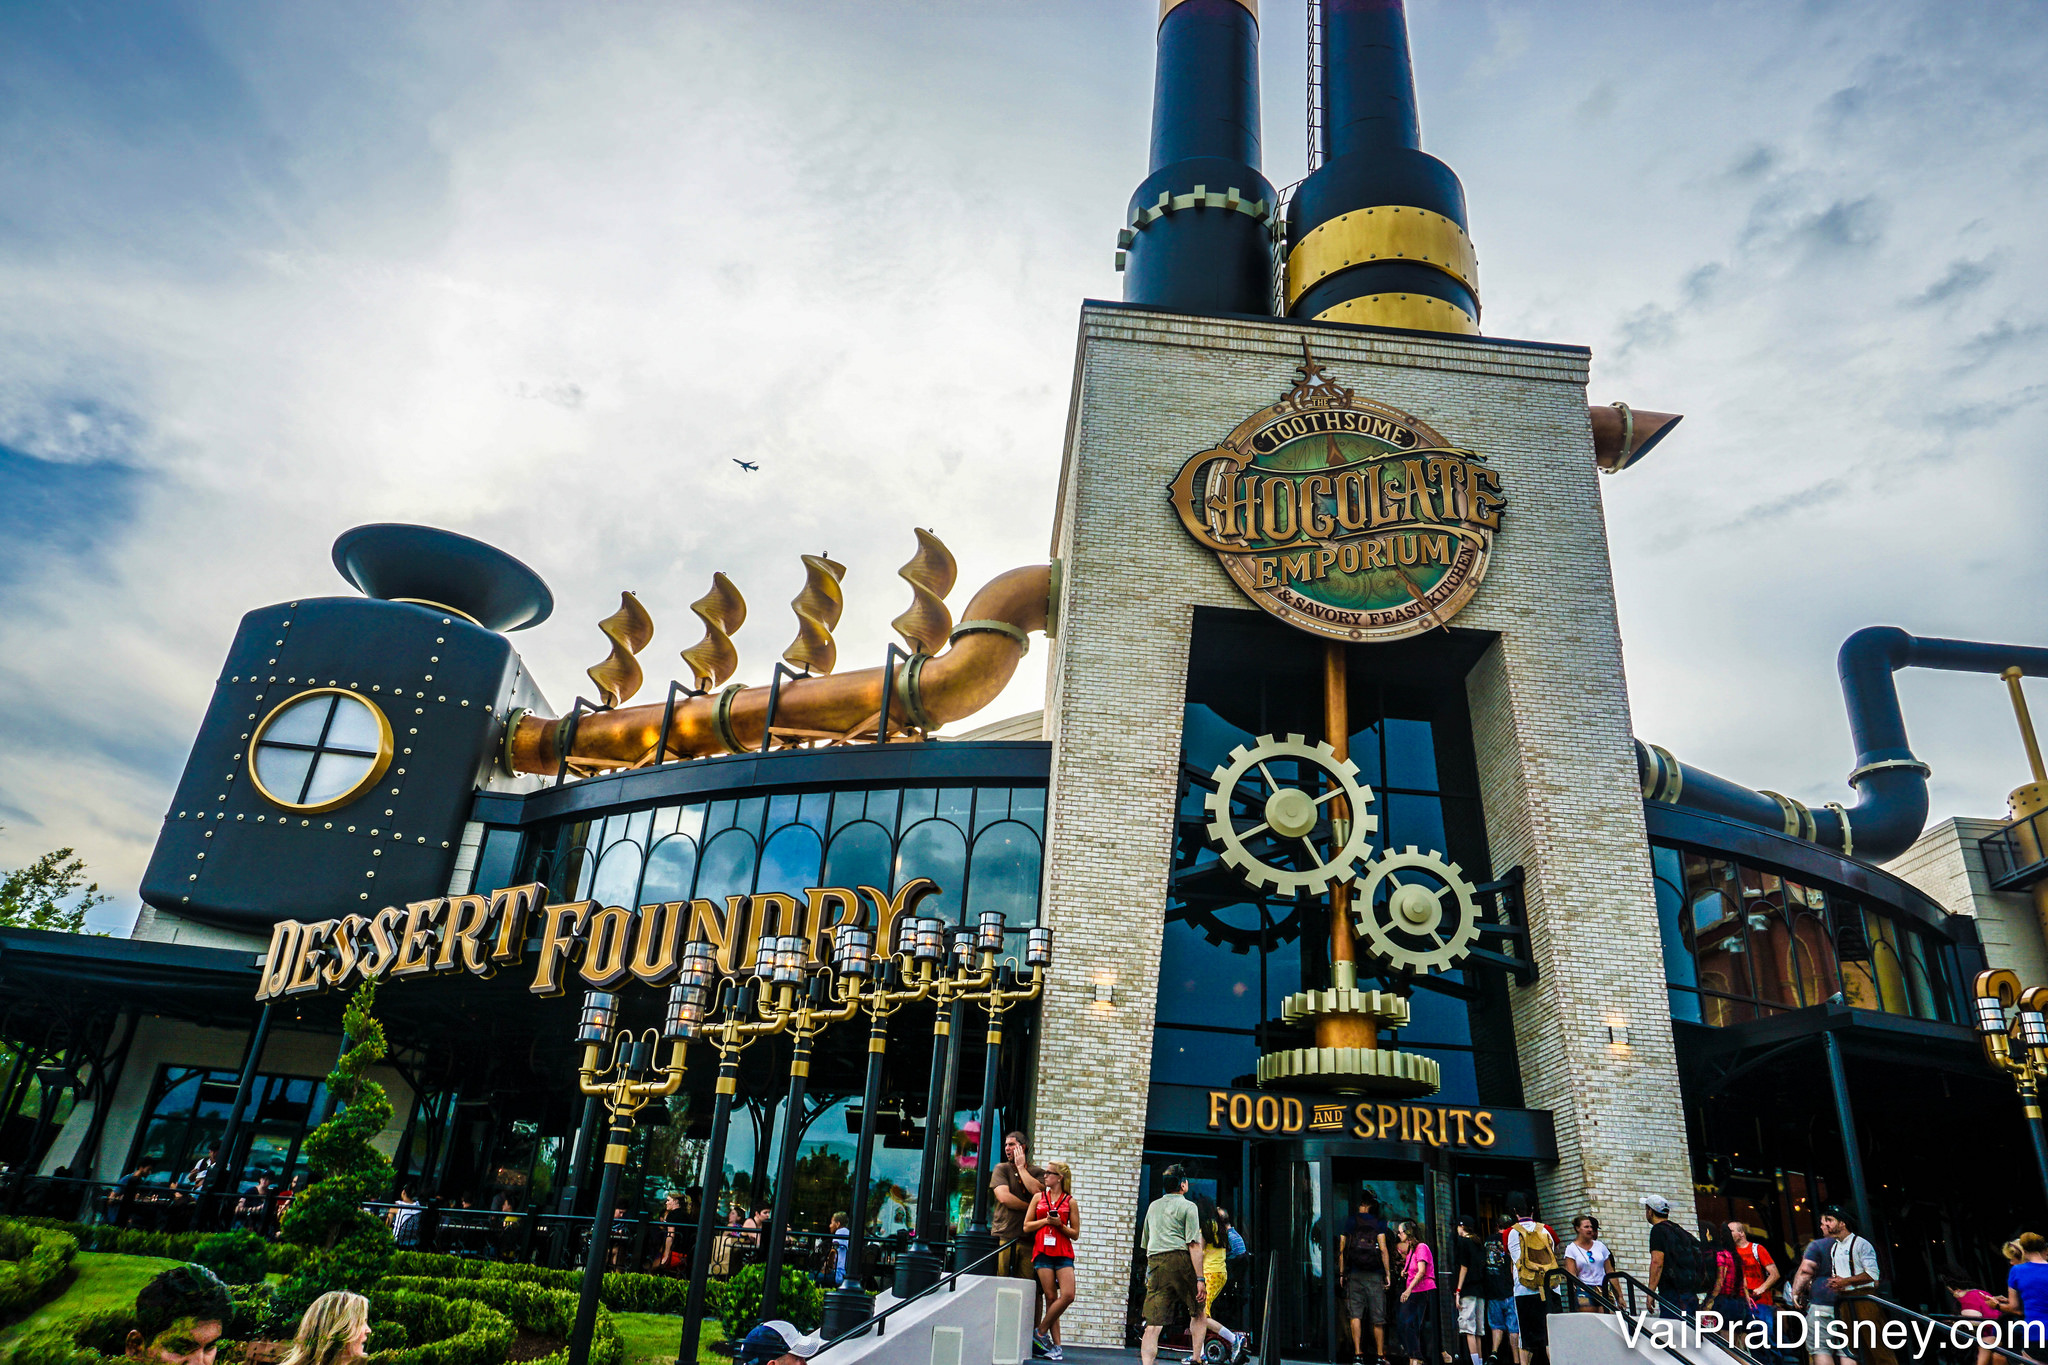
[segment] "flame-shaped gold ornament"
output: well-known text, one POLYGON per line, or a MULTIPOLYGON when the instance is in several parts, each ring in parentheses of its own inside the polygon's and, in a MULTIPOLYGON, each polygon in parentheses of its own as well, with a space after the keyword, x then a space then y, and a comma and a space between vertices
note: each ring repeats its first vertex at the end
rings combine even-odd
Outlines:
POLYGON ((655 631, 651 616, 633 593, 622 591, 620 606, 614 613, 600 622, 598 628, 611 642, 612 648, 607 658, 587 670, 606 708, 616 707, 636 694, 643 682, 643 671, 635 657, 650 641, 655 631))
POLYGON ((843 595, 840 583, 846 567, 822 555, 805 555, 801 557, 806 570, 806 583, 790 604, 798 620, 798 635, 782 656, 790 667, 815 674, 830 674, 836 663, 836 645, 831 634, 843 613, 843 595))
POLYGON ((915 653, 935 654, 948 642, 954 620, 944 601, 957 580, 957 564, 948 549, 930 530, 915 528, 919 547, 914 557, 897 572, 909 583, 913 594, 911 607, 891 623, 915 653))
POLYGON ((723 572, 713 573, 712 588, 689 608, 704 623, 705 639, 681 653, 699 692, 707 692, 725 682, 737 668, 739 657, 731 637, 744 623, 748 610, 740 592, 723 572))

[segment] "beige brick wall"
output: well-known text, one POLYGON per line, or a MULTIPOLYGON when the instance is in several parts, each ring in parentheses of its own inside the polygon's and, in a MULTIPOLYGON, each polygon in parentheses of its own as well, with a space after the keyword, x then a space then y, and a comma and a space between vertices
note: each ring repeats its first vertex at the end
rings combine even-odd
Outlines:
POLYGON ((2048 983, 2048 947, 2044 947, 2041 923, 2030 894, 1992 890, 1978 841, 2000 828, 2003 821, 1952 817, 1934 825, 1885 869, 1939 902, 1947 912, 1975 918, 1989 967, 2013 969, 2027 985, 2048 983))
POLYGON ((1525 865, 1541 979, 1513 997, 1528 1103, 1554 1110, 1564 1156, 1540 1190, 1552 1219, 1590 1209, 1610 1225, 1616 1252, 1638 1267, 1647 1259, 1635 1196, 1653 1189, 1690 1208, 1686 1157, 1605 539, 1585 407, 1586 353, 1471 340, 1404 338, 1292 323, 1188 317, 1094 305, 1086 307, 1053 546, 1063 563, 1058 639, 1048 681, 1046 735, 1054 743, 1045 879, 1045 915, 1057 931, 1061 966, 1045 1000, 1034 1150, 1072 1164, 1093 1232, 1078 1263, 1079 1299, 1065 1320, 1077 1344, 1116 1344, 1122 1335, 1128 1244, 1141 1193, 1137 1187, 1193 607, 1249 607, 1214 559, 1182 531, 1164 491, 1181 464, 1291 385, 1304 331, 1336 380, 1420 417, 1454 443, 1480 449, 1501 472, 1510 503, 1486 582, 1456 624, 1500 634, 1469 682, 1489 834, 1497 868, 1525 865), (1604 1032, 1611 1017, 1627 1022, 1632 1046, 1609 1049, 1604 1032), (1112 1004, 1092 1000, 1097 982, 1114 982, 1112 1004))

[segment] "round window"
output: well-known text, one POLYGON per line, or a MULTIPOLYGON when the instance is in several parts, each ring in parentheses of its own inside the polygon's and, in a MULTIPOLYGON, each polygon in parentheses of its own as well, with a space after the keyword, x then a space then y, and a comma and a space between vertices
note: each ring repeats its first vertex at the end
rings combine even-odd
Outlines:
POLYGON ((263 719, 252 736, 249 771, 260 793, 273 803, 294 811, 318 813, 340 808, 365 792, 383 776, 393 756, 393 731, 377 705, 356 693, 332 687, 305 691, 284 701, 263 719))

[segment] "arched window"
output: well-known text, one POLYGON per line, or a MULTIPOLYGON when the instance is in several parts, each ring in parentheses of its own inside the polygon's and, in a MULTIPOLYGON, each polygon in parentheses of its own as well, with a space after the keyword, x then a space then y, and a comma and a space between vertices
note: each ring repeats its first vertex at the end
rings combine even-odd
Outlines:
POLYGON ((834 835, 827 854, 822 884, 843 887, 874 886, 891 890, 892 841, 888 830, 871 821, 856 821, 845 826, 834 835))
POLYGON ((641 904, 676 901, 690 898, 698 860, 698 848, 695 840, 686 835, 679 834, 667 837, 657 844, 647 861, 640 897, 641 904))
POLYGON ((986 827, 974 841, 968 876, 969 895, 966 911, 967 922, 978 922, 980 915, 991 910, 1001 911, 1011 929, 1031 927, 1037 923, 1042 857, 1040 842, 1031 828, 1017 821, 1002 821, 986 827))
POLYGON ((695 896, 721 902, 726 896, 750 894, 753 890, 757 859, 753 836, 742 830, 729 828, 712 837, 703 851, 695 896))
POLYGON ((967 874, 967 845, 965 836, 959 827, 946 820, 932 819, 919 822, 904 835, 898 846, 893 885, 898 887, 915 878, 927 877, 938 884, 940 892, 923 902, 922 913, 929 917, 935 915, 950 923, 960 923, 963 887, 967 874))
POLYGON ((756 890, 763 892, 782 892, 802 900, 805 889, 821 884, 818 880, 822 853, 821 841, 814 830, 804 824, 788 824, 771 834, 761 854, 756 890))
POLYGON ((587 897, 603 905, 614 905, 632 908, 636 906, 643 863, 642 847, 628 838, 615 841, 604 853, 587 897))

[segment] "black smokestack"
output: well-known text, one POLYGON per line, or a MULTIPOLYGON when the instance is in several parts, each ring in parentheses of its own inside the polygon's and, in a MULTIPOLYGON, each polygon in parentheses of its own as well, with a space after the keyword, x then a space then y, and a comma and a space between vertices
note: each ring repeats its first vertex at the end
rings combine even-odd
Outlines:
POLYGON ((1323 0, 1327 161, 1303 182, 1289 206, 1287 312, 1291 316, 1438 331, 1477 333, 1479 316, 1476 273, 1461 184, 1450 168, 1420 150, 1419 122, 1403 0, 1323 0))
POLYGON ((1125 299, 1195 312, 1271 313, 1270 225, 1276 195, 1260 171, 1257 0, 1162 0, 1149 173, 1132 197, 1126 228, 1119 237, 1118 265, 1126 271, 1125 299))

